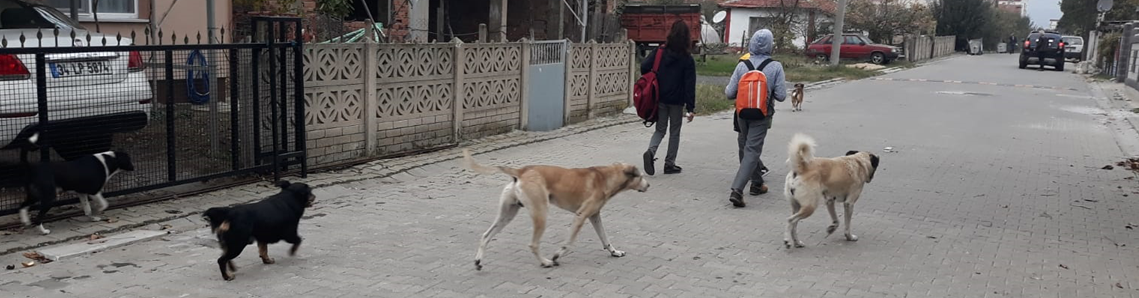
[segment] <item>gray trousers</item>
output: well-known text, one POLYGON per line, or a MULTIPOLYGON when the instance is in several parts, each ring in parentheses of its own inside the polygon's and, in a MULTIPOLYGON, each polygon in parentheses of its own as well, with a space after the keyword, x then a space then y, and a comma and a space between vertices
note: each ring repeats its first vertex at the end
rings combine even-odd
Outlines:
POLYGON ((748 182, 763 184, 763 179, 759 171, 762 168, 760 158, 762 151, 765 138, 771 123, 771 117, 768 117, 763 120, 753 120, 739 119, 737 120, 740 130, 738 134, 738 143, 740 147, 740 166, 731 186, 732 189, 742 193, 748 182))
POLYGON ((678 105, 660 104, 658 107, 658 119, 655 125, 655 131, 650 141, 648 150, 655 156, 658 148, 664 137, 667 129, 669 136, 669 140, 667 152, 665 159, 665 166, 674 166, 678 150, 681 125, 683 121, 684 105, 678 105))

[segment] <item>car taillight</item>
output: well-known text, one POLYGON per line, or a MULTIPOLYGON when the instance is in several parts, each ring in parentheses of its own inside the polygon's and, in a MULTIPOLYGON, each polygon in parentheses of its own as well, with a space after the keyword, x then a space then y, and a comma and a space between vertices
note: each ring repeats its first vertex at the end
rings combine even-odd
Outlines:
POLYGON ((1030 41, 1025 40, 1027 41, 1024 42, 1024 47, 1026 48, 1030 45, 1030 41))
POLYGON ((140 53, 136 51, 132 51, 129 53, 128 70, 131 72, 135 72, 140 71, 145 69, 145 64, 144 66, 143 60, 140 53))
POLYGON ((0 54, 0 81, 11 80, 21 80, 30 78, 30 73, 23 63, 15 55, 9 54, 0 54))
POLYGON ((1060 42, 1059 45, 1060 48, 1062 48, 1066 45, 1065 44, 1064 42, 1060 42))

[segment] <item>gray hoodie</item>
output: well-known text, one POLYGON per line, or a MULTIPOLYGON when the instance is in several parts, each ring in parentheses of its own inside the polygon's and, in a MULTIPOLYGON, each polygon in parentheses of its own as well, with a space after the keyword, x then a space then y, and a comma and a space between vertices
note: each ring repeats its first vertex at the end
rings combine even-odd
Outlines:
MULTIPOLYGON (((754 33, 750 40, 748 49, 750 54, 749 60, 755 67, 759 67, 762 62, 767 59, 772 59, 771 55, 773 47, 773 34, 767 29, 761 29, 754 33)), ((774 99, 780 102, 784 101, 787 95, 786 90, 785 76, 783 66, 778 61, 772 61, 762 71, 768 79, 768 88, 773 88, 774 94, 774 99)), ((744 63, 739 63, 735 69, 731 78, 725 90, 726 97, 733 100, 737 97, 738 85, 740 79, 745 73, 749 71, 747 67, 744 63)), ((774 114, 774 110, 770 110, 771 114, 774 114)))

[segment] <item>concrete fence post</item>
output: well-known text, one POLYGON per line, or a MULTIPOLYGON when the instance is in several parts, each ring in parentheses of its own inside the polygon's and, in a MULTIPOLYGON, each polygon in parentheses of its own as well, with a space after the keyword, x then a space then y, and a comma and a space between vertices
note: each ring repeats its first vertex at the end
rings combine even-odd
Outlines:
POLYGON ((454 53, 453 57, 454 65, 453 102, 453 114, 452 118, 453 124, 453 137, 455 142, 462 141, 461 131, 463 116, 463 105, 465 98, 463 82, 464 84, 464 73, 465 50, 463 46, 463 42, 458 38, 454 38, 453 42, 455 45, 453 49, 454 53))
POLYGON ((1124 25, 1121 43, 1119 47, 1120 51, 1118 55, 1119 59, 1115 64, 1123 67, 1117 67, 1114 76, 1119 81, 1123 81, 1126 77, 1127 71, 1129 68, 1131 43, 1133 35, 1133 30, 1135 26, 1135 23, 1128 23, 1124 25))
POLYGON ((362 56, 364 69, 363 73, 362 103, 365 137, 365 147, 367 154, 371 155, 378 154, 378 117, 374 111, 377 109, 378 100, 376 90, 378 71, 377 63, 379 58, 376 55, 379 45, 370 38, 366 38, 364 43, 362 56))
POLYGON ((595 109, 594 105, 596 98, 595 88, 597 76, 598 54, 599 45, 594 40, 589 40, 588 45, 590 51, 588 67, 589 72, 587 85, 586 118, 584 119, 593 119, 594 117, 593 113, 595 109))
POLYGON ((573 44, 571 40, 565 38, 565 57, 564 61, 565 65, 564 70, 564 80, 563 84, 564 96, 563 105, 564 103, 563 114, 563 123, 566 125, 570 124, 570 117, 572 113, 571 109, 572 107, 571 103, 573 71, 573 44))
POLYGON ((529 107, 531 98, 530 96, 530 80, 529 65, 531 58, 531 52, 530 50, 532 42, 524 37, 520 42, 521 51, 520 82, 520 107, 519 130, 525 130, 528 124, 529 107))

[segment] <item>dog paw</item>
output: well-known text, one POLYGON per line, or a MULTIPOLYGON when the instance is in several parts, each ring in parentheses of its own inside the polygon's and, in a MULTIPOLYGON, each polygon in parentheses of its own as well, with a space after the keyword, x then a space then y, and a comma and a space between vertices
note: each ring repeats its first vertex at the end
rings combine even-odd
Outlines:
POLYGON ((796 241, 795 245, 795 248, 801 248, 805 247, 804 243, 800 241, 796 241))
POLYGON ((828 236, 832 234, 837 230, 838 226, 837 224, 833 224, 829 226, 828 226, 826 230, 828 236))
POLYGON ((610 252, 612 257, 622 257, 626 255, 627 254, 623 251, 617 250, 611 250, 610 252))
POLYGON ((276 261, 272 258, 262 258, 263 264, 274 264, 275 262, 276 261))
POLYGON ((235 279, 235 275, 231 274, 223 274, 223 279, 226 281, 231 281, 235 279))
POLYGON ((847 241, 858 241, 858 237, 856 235, 852 234, 846 234, 845 236, 847 241))
POLYGON ((477 272, 478 271, 482 271, 480 270, 484 267, 481 264, 481 260, 475 260, 475 264, 477 272))
POLYGON ((791 241, 787 240, 784 240, 784 244, 786 249, 790 249, 791 247, 791 241))
POLYGON ((542 260, 541 263, 542 268, 549 268, 560 265, 555 261, 547 260, 546 260, 542 260))
POLYGON ((98 222, 103 221, 103 218, 100 216, 88 216, 88 219, 93 222, 98 222))
POLYGON ((40 228, 40 231, 42 235, 47 235, 51 233, 51 230, 44 228, 40 228))

